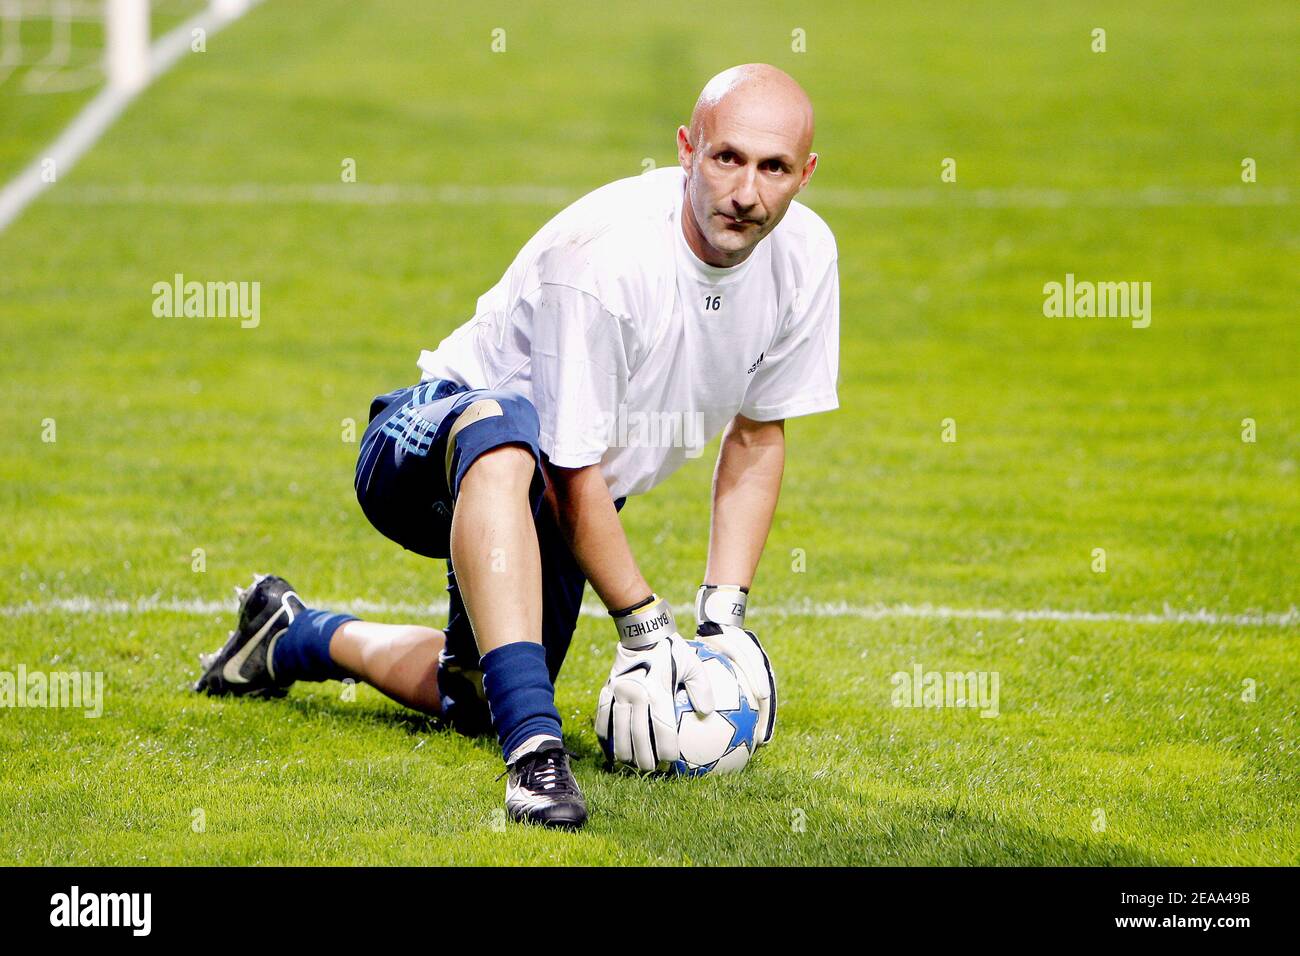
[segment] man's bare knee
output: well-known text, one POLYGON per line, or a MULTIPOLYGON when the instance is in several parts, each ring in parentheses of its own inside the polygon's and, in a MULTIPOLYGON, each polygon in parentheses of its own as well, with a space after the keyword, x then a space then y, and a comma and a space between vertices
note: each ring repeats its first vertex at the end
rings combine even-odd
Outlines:
POLYGON ((461 483, 462 494, 467 486, 497 489, 522 487, 526 489, 531 482, 536 466, 535 460, 530 450, 520 445, 504 445, 482 453, 467 469, 461 483))

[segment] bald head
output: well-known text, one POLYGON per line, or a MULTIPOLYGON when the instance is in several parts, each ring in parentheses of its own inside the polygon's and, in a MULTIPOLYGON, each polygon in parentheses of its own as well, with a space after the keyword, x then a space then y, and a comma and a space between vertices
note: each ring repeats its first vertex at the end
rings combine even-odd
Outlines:
POLYGON ((729 267, 744 261, 758 243, 778 225, 796 194, 807 184, 817 164, 817 155, 811 152, 814 131, 813 106, 801 86, 785 72, 768 64, 745 64, 725 70, 708 81, 695 104, 689 127, 679 127, 677 137, 679 161, 687 176, 682 229, 691 248, 700 259, 714 266, 729 267))
POLYGON ((698 145, 699 137, 721 120, 739 119, 754 125, 791 134, 800 156, 806 156, 811 149, 814 129, 813 105, 803 88, 788 73, 768 64, 752 63, 733 67, 714 76, 703 88, 692 111, 690 131, 692 141, 698 145))

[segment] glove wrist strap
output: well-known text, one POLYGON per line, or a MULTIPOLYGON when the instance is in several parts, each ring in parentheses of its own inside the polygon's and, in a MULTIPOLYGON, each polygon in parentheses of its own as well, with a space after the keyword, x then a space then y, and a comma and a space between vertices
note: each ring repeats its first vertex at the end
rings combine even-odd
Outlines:
POLYGON ((698 589, 695 604, 697 624, 709 622, 743 628, 748 596, 748 589, 738 585, 718 585, 704 584, 698 589))
POLYGON ((620 643, 629 650, 642 649, 655 643, 661 638, 676 632, 676 625, 670 603, 656 595, 652 595, 650 600, 630 610, 613 614, 614 621, 618 630, 620 643))

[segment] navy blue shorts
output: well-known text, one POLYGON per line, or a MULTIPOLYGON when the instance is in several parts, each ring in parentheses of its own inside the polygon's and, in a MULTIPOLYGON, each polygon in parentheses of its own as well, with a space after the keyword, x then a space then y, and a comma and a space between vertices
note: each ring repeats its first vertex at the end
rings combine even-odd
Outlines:
POLYGON ((460 731, 473 734, 489 732, 490 725, 476 643, 456 581, 449 545, 451 516, 463 476, 478 456, 498 446, 515 445, 529 449, 535 461, 535 474, 529 491, 541 555, 543 602, 542 638, 552 682, 557 676, 575 630, 586 581, 548 508, 542 506, 545 482, 538 445, 539 419, 529 399, 508 391, 467 388, 452 382, 435 380, 396 390, 373 399, 358 458, 355 487, 361 510, 377 530, 406 549, 430 558, 446 559, 450 608, 438 678, 445 717, 460 731))

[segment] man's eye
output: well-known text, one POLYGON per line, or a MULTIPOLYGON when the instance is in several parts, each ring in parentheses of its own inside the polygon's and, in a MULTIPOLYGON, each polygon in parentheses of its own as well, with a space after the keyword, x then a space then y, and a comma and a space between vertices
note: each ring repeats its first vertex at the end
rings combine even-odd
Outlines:
POLYGON ((723 152, 717 157, 719 162, 730 163, 735 160, 735 154, 730 152, 723 152))

